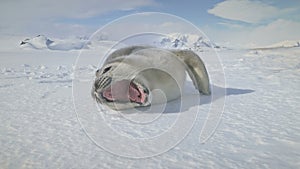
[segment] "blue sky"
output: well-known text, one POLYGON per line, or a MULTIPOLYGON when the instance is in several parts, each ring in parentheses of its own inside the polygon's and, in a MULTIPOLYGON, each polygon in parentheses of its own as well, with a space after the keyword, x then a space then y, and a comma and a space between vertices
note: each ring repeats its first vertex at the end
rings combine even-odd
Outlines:
POLYGON ((252 45, 250 44, 265 45, 285 40, 300 40, 300 34, 300 1, 294 0, 202 0, 179 1, 155 0, 90 0, 85 1, 77 0, 51 1, 27 0, 29 1, 8 0, 4 0, 0 2, 1 20, 0 31, 1 35, 12 34, 28 36, 33 36, 37 34, 43 34, 54 37, 80 36, 91 34, 102 26, 120 17, 131 14, 142 12, 160 12, 169 13, 183 18, 191 22, 197 26, 209 36, 212 40, 222 43, 239 44, 252 45))
POLYGON ((203 25, 213 23, 220 18, 211 15, 206 10, 213 7, 215 3, 222 2, 222 0, 206 0, 208 1, 191 0, 187 2, 185 1, 170 1, 164 0, 158 1, 154 1, 154 4, 148 6, 144 6, 134 9, 126 11, 118 10, 109 12, 102 15, 89 18, 85 19, 75 19, 70 18, 63 20, 70 23, 79 23, 95 25, 96 24, 105 24, 108 22, 123 16, 128 15, 133 13, 144 12, 160 12, 172 14, 184 18, 197 25, 203 25))

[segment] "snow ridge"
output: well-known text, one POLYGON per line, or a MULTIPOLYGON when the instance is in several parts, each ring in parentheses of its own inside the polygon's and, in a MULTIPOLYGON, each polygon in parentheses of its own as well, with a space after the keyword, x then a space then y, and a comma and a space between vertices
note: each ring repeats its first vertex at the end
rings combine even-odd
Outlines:
POLYGON ((284 40, 286 41, 284 41, 277 43, 274 44, 266 47, 267 48, 287 48, 296 47, 300 47, 300 41, 284 40))
POLYGON ((67 40, 60 40, 58 39, 54 41, 55 40, 50 40, 50 39, 43 35, 39 35, 31 39, 28 38, 22 41, 21 42, 20 44, 21 48, 32 49, 36 49, 41 50, 45 49, 54 50, 60 50, 64 51, 75 50, 83 49, 88 47, 86 45, 88 41, 84 38, 73 39, 67 40))

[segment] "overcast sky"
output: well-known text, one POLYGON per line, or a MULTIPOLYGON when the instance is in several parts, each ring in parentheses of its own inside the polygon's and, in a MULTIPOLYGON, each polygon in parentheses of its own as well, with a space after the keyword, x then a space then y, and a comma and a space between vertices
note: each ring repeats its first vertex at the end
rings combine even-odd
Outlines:
POLYGON ((100 27, 118 18, 123 16, 140 12, 161 12, 173 14, 183 18, 191 22, 197 26, 213 40, 217 42, 235 44, 252 44, 265 45, 285 40, 300 40, 300 1, 296 0, 224 0, 205 0, 201 1, 197 0, 184 1, 150 0, 66 0, 59 1, 26 0, 1 0, 0 5, 1 18, 0 35, 7 35, 32 36, 39 34, 44 34, 51 37, 61 37, 90 35, 100 27))

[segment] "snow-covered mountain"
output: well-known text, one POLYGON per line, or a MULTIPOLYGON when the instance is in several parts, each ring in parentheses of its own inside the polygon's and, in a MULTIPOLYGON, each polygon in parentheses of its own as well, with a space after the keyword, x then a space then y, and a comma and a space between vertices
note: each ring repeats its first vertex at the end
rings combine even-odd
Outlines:
POLYGON ((296 47, 300 47, 300 40, 296 41, 286 40, 284 41, 270 45, 271 46, 266 46, 269 48, 278 48, 282 47, 283 48, 296 47))
POLYGON ((283 41, 269 45, 261 47, 258 47, 258 49, 270 49, 283 48, 287 48, 300 47, 300 40, 296 41, 298 40, 286 40, 284 41, 283 41))
MULTIPOLYGON (((112 42, 114 41, 109 41, 109 37, 107 35, 105 36, 94 37, 90 40, 87 36, 81 37, 77 37, 69 39, 51 39, 43 35, 39 35, 31 39, 27 38, 20 43, 21 48, 44 50, 42 49, 55 50, 61 50, 65 51, 70 50, 74 50, 87 49, 94 48, 105 43, 112 42)), ((174 33, 161 38, 153 39, 153 44, 156 46, 166 48, 189 49, 200 51, 213 48, 220 48, 220 47, 206 38, 198 35, 192 34, 184 34, 174 33)))
POLYGON ((28 38, 22 41, 21 41, 20 45, 22 48, 31 49, 37 49, 41 50, 41 49, 60 50, 66 51, 71 50, 76 50, 80 49, 87 48, 87 43, 88 41, 84 38, 79 38, 62 40, 60 39, 51 40, 47 37, 43 35, 39 35, 31 39, 28 38))
MULTIPOLYGON (((111 41, 108 35, 102 35, 96 36, 90 39, 88 36, 70 38, 70 39, 51 39, 43 35, 39 35, 33 38, 27 38, 20 43, 21 48, 29 49, 48 50, 59 50, 66 51, 71 50, 90 49, 105 45, 106 46, 113 46, 112 44, 116 43, 115 41, 111 41)), ((223 49, 227 47, 221 46, 216 44, 205 37, 200 35, 192 34, 186 34, 174 33, 164 36, 165 37, 154 38, 152 42, 154 46, 165 48, 176 49, 189 49, 197 51, 203 51, 211 49, 223 49)), ((300 40, 296 41, 287 40, 281 42, 266 46, 251 48, 252 49, 268 49, 285 48, 300 47, 300 40)))
POLYGON ((21 47, 30 48, 30 47, 36 49, 47 49, 49 45, 50 45, 55 41, 53 41, 42 35, 39 35, 31 39, 27 38, 20 43, 21 47))
POLYGON ((193 34, 184 34, 174 33, 160 39, 156 42, 154 43, 166 48, 191 49, 199 51, 199 50, 203 50, 211 48, 220 48, 219 46, 212 42, 208 39, 202 36, 197 35, 193 34))

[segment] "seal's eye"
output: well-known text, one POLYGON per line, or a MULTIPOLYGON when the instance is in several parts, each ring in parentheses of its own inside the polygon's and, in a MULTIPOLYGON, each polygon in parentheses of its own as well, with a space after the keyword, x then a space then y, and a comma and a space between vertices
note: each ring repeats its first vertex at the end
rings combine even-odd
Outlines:
POLYGON ((100 74, 99 75, 100 70, 98 69, 95 74, 97 78, 100 74))
POLYGON ((103 70, 103 74, 107 72, 111 69, 111 66, 108 67, 103 70))

